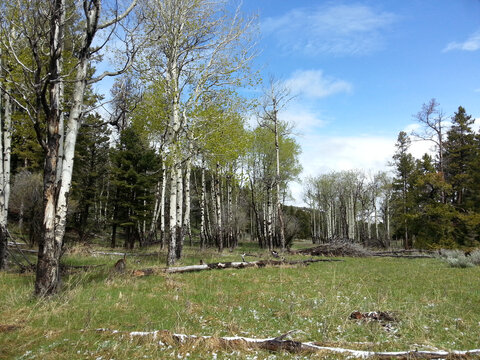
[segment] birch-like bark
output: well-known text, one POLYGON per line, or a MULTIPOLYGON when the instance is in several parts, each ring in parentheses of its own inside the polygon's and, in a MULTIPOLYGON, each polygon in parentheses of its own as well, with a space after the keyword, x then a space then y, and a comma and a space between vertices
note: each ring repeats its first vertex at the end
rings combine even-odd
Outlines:
POLYGON ((154 209, 152 215, 152 219, 150 224, 149 231, 147 236, 147 240, 148 242, 152 242, 155 237, 155 236, 158 220, 160 213, 160 204, 161 198, 160 200, 161 192, 161 179, 159 178, 156 185, 155 190, 155 198, 154 209))
POLYGON ((176 225, 177 237, 175 253, 176 259, 180 259, 182 252, 184 243, 183 224, 183 172, 180 164, 177 168, 177 178, 176 176, 177 184, 176 191, 177 191, 176 214, 176 225))
MULTIPOLYGON (((191 222, 191 168, 192 166, 191 157, 189 157, 186 162, 185 181, 184 189, 185 193, 185 211, 183 219, 183 232, 184 236, 188 236, 189 240, 190 246, 192 245, 191 222)), ((191 144, 190 149, 191 151, 191 144)))
POLYGON ((178 164, 174 164, 171 169, 170 174, 170 192, 169 215, 169 230, 170 232, 169 237, 167 257, 167 266, 171 266, 175 264, 176 258, 175 251, 176 247, 177 233, 176 229, 177 221, 176 217, 177 213, 176 209, 177 205, 177 168, 178 164))
POLYGON ((280 155, 279 144, 278 121, 278 112, 277 108, 276 99, 274 99, 273 107, 274 115, 273 113, 274 127, 275 142, 276 158, 276 204, 277 212, 279 223, 279 227, 280 243, 282 251, 286 250, 285 249, 285 235, 283 214, 282 207, 280 192, 280 155))
POLYGON ((160 211, 160 243, 162 250, 164 246, 165 236, 165 215, 166 191, 167 177, 167 173, 166 164, 164 159, 162 159, 162 186, 161 190, 160 211))
POLYGON ((267 190, 267 214, 266 219, 267 233, 269 250, 272 250, 274 246, 273 241, 273 231, 272 227, 273 217, 273 213, 272 194, 271 187, 269 186, 267 190))
POLYGON ((202 161, 201 178, 201 194, 200 211, 201 215, 200 234, 200 245, 201 249, 204 249, 206 244, 206 226, 205 221, 206 221, 205 217, 206 199, 206 187, 205 170, 203 162, 202 161))
POLYGON ((386 211, 386 220, 387 238, 387 243, 389 247, 390 245, 390 241, 391 237, 390 230, 390 206, 389 199, 387 196, 386 202, 387 200, 386 211))
POLYGON ((368 210, 367 215, 367 232, 368 240, 372 239, 371 238, 371 217, 370 210, 368 210))
POLYGON ((215 187, 216 212, 217 229, 216 233, 218 250, 221 252, 223 251, 223 232, 222 213, 220 185, 220 165, 218 162, 216 166, 215 187))
MULTIPOLYGON (((10 168, 11 146, 11 107, 8 83, 6 79, 4 85, 5 89, 4 94, 0 94, 0 125, 1 129, 0 140, 1 162, 0 167, 0 242, 0 270, 7 268, 7 258, 8 234, 7 230, 9 197, 10 193, 10 168), (2 96, 3 98, 3 111, 4 109, 3 119, 1 113, 2 105, 2 96)), ((2 67, 1 50, 0 51, 0 72, 2 67)))
POLYGON ((348 225, 348 235, 349 239, 354 240, 355 240, 355 223, 354 204, 354 198, 353 193, 351 193, 349 198, 348 205, 349 216, 348 225))
POLYGON ((317 237, 316 226, 316 212, 314 207, 312 207, 312 227, 313 225, 312 232, 312 241, 314 245, 316 242, 317 237))
POLYGON ((63 236, 60 227, 56 230, 56 222, 63 219, 57 218, 58 205, 64 210, 58 201, 61 189, 57 181, 57 166, 59 145, 60 91, 61 75, 58 71, 59 63, 63 50, 64 12, 64 0, 55 0, 51 14, 50 33, 51 40, 50 55, 50 87, 49 91, 50 107, 47 112, 47 137, 45 149, 44 176, 44 188, 43 201, 44 207, 42 237, 39 247, 35 286, 35 295, 40 296, 50 295, 57 292, 60 281, 59 265, 63 236))
POLYGON ((228 232, 227 237, 227 245, 228 247, 233 249, 233 245, 234 241, 233 236, 234 231, 233 228, 233 219, 232 198, 232 192, 231 175, 229 175, 226 182, 227 188, 227 222, 228 226, 227 231, 228 232))
POLYGON ((332 229, 333 229, 332 216, 332 206, 329 204, 327 204, 326 218, 327 222, 327 236, 328 240, 331 240, 333 238, 333 234, 332 229))
POLYGON ((59 263, 65 230, 68 205, 68 198, 71 185, 76 141, 81 121, 83 105, 91 54, 91 46, 97 30, 113 24, 128 15, 137 1, 134 0, 128 10, 107 24, 99 26, 99 20, 101 9, 101 0, 95 0, 84 4, 85 18, 82 43, 78 51, 78 60, 71 99, 72 104, 70 109, 63 147, 64 155, 60 170, 59 166, 60 142, 61 137, 60 128, 63 94, 62 75, 59 71, 62 67, 62 57, 64 37, 65 17, 65 5, 64 0, 55 0, 51 14, 50 33, 51 39, 50 46, 49 99, 49 108, 47 112, 47 142, 45 148, 46 153, 44 168, 44 204, 43 237, 39 247, 35 287, 35 295, 40 296, 50 295, 57 292, 60 281, 59 263))

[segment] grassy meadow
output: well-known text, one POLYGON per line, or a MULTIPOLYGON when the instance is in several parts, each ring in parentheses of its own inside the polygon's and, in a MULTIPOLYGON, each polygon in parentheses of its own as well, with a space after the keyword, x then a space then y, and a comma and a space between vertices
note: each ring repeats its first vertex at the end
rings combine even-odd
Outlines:
MULTIPOLYGON (((13 272, 0 273, 0 359, 234 359, 338 358, 339 355, 319 354, 304 354, 296 355, 244 349, 222 349, 214 341, 179 344, 168 338, 138 337, 94 330, 102 328, 126 332, 164 330, 185 334, 266 338, 278 336, 292 330, 299 330, 291 337, 300 341, 315 341, 321 345, 380 351, 452 349, 465 350, 480 347, 480 267, 452 268, 438 259, 344 258, 342 262, 322 262, 309 265, 203 271, 196 273, 172 274, 159 273, 150 276, 134 277, 131 270, 149 267, 164 268, 165 256, 127 257, 127 274, 117 274, 111 269, 119 256, 96 256, 80 250, 69 252, 62 261, 71 265, 103 265, 86 271, 77 269, 64 276, 62 292, 49 300, 39 300, 32 297, 34 274, 13 272), (349 320, 350 313, 357 311, 386 311, 394 313, 397 320, 387 325, 374 321, 349 320)), ((204 262, 227 261, 240 261, 242 251, 256 252, 250 243, 232 252, 217 253, 213 250, 199 252, 186 247, 185 257, 178 265, 198 264, 201 258, 204 262)), ((286 255, 287 259, 299 259, 303 257, 286 255)), ((151 252, 158 249, 151 248, 142 251, 151 252)), ((267 251, 260 257, 269 258, 267 251)))

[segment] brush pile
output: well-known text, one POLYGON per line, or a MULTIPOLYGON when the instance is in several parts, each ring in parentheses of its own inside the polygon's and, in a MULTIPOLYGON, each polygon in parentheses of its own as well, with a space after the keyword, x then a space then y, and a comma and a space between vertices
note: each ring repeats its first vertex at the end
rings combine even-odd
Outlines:
POLYGON ((329 243, 321 244, 315 247, 293 251, 291 253, 298 254, 316 256, 339 257, 366 257, 374 255, 371 251, 365 248, 361 245, 357 243, 353 243, 347 240, 336 240, 329 243))

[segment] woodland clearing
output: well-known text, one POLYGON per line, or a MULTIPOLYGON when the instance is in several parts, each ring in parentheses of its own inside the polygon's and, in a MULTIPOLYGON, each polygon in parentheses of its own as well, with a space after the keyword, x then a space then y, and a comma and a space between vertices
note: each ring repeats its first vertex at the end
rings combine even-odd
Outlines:
MULTIPOLYGON (((368 351, 434 351, 471 350, 479 347, 478 338, 480 331, 480 289, 478 285, 480 267, 462 269, 449 267, 446 263, 434 258, 344 258, 335 262, 315 262, 307 266, 295 264, 170 274, 161 271, 165 266, 165 254, 156 248, 142 249, 138 254, 157 253, 149 256, 127 256, 127 270, 120 275, 112 268, 121 255, 97 255, 93 251, 109 251, 105 249, 77 246, 64 255, 65 271, 61 293, 47 300, 35 299, 32 294, 34 273, 9 272, 0 274, 0 359, 74 359, 78 358, 111 359, 154 358, 233 359, 334 358, 350 356, 327 351, 291 353, 251 347, 244 344, 226 344, 220 337, 241 337, 257 339, 274 339, 292 331, 290 338, 304 343, 311 342, 319 346, 368 351), (390 322, 351 317, 355 311, 365 314, 376 311, 394 314, 390 322), (214 338, 180 341, 173 334, 210 336, 214 338), (134 276, 135 272, 146 267, 156 269, 154 276, 134 276), (83 268, 79 265, 101 265, 83 268)), ((241 261, 241 255, 247 252, 258 257, 251 260, 272 259, 268 252, 256 252, 249 242, 231 252, 227 250, 220 254, 213 249, 202 251, 187 247, 184 259, 177 265, 184 266, 204 263, 241 261)), ((288 261, 306 260, 307 256, 284 254, 288 261)), ((306 243, 296 243, 295 248, 305 248, 306 243)))

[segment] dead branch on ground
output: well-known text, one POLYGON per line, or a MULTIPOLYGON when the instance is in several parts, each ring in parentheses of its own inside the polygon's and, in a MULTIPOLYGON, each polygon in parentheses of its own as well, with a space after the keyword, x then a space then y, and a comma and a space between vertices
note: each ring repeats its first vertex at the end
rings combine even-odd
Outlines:
POLYGON ((241 337, 224 337, 216 338, 209 336, 201 336, 180 334, 176 334, 166 330, 159 331, 139 332, 132 332, 104 329, 96 329, 97 332, 108 332, 114 334, 128 335, 130 338, 151 336, 155 341, 159 338, 164 339, 172 339, 178 343, 185 343, 189 341, 203 341, 216 340, 222 347, 227 349, 238 348, 263 349, 268 351, 298 353, 308 353, 327 352, 341 354, 349 357, 358 358, 363 358, 390 359, 394 358, 405 359, 445 359, 449 358, 462 359, 480 355, 480 349, 476 349, 463 351, 454 350, 450 351, 423 351, 413 350, 389 352, 381 352, 347 349, 348 348, 322 346, 315 342, 302 342, 284 339, 294 331, 290 331, 283 335, 273 338, 262 339, 241 337))

